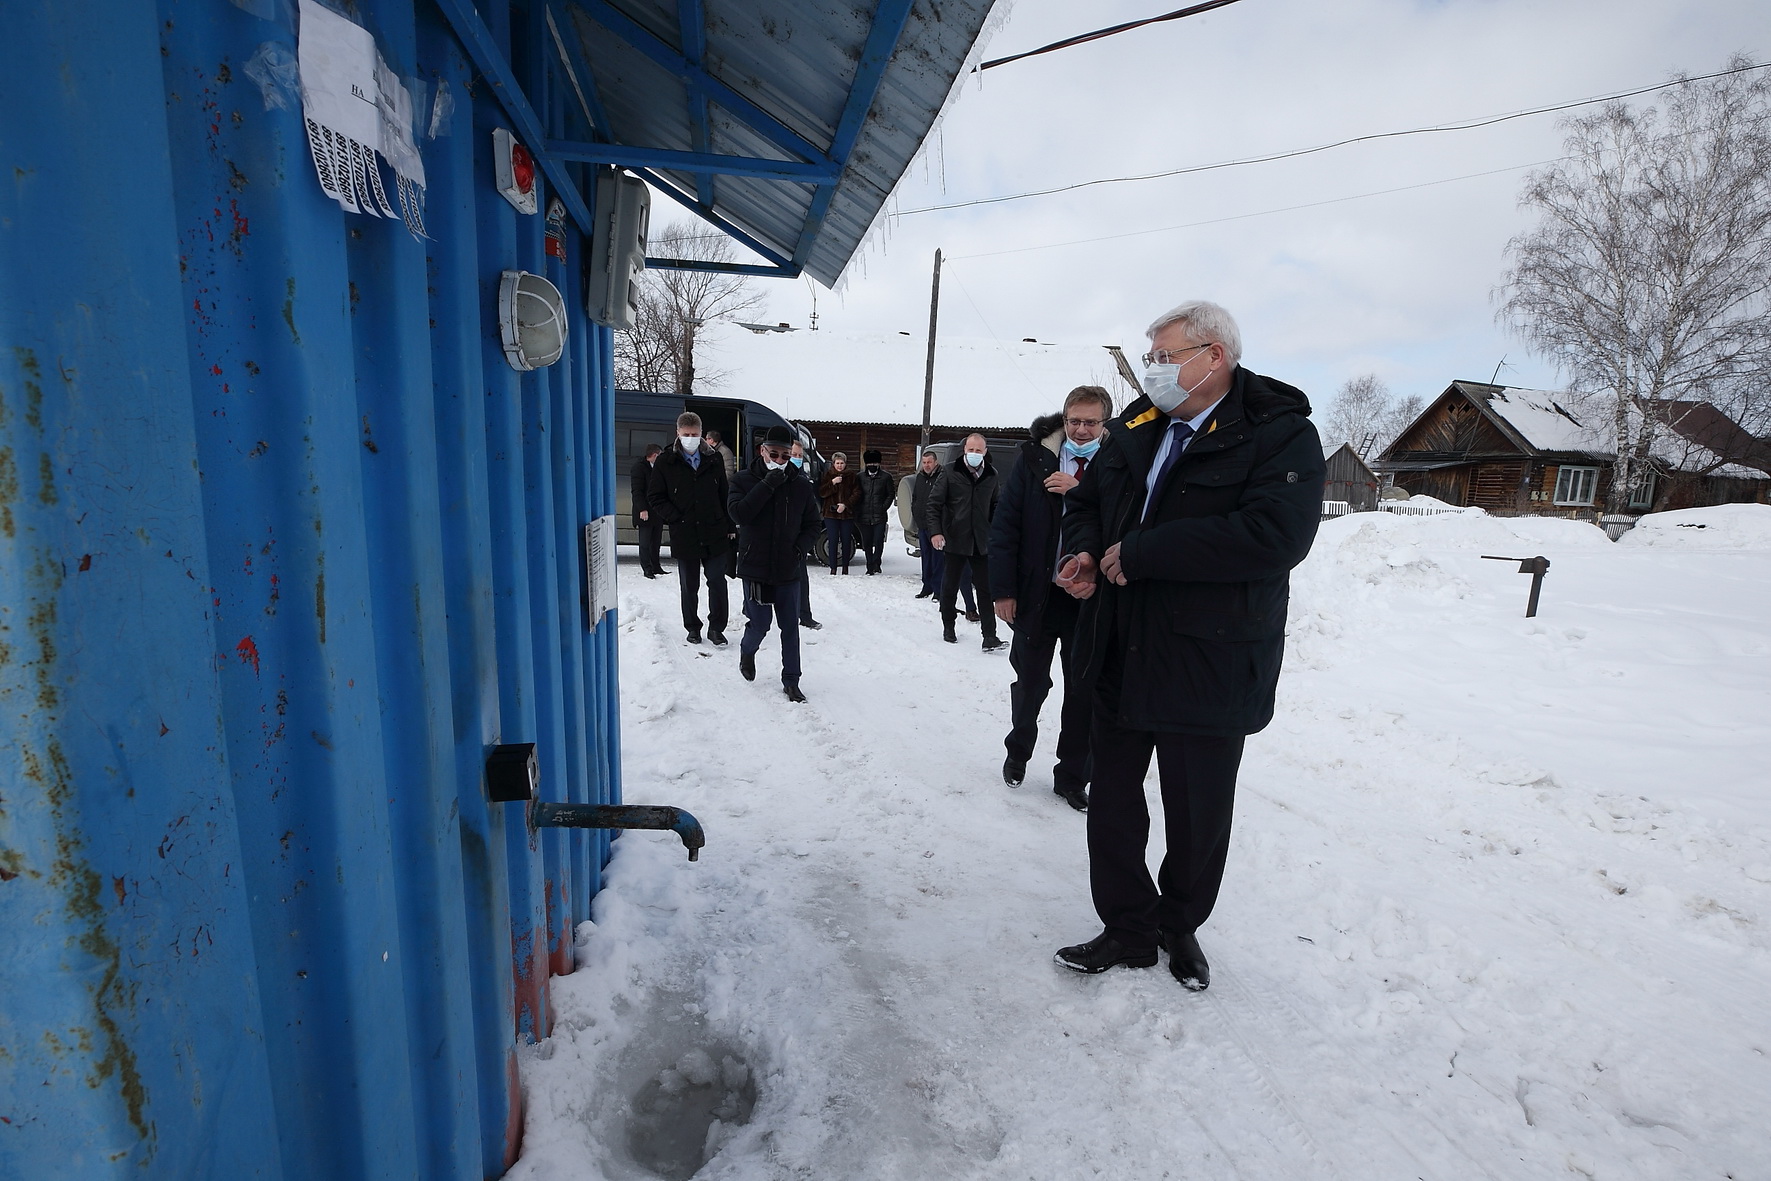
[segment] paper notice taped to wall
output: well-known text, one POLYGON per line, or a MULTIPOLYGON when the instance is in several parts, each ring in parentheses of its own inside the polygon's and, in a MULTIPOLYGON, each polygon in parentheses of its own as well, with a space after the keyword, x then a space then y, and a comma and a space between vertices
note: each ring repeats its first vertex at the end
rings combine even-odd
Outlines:
POLYGON ((412 234, 423 238, 422 195, 425 174, 412 135, 413 114, 410 93, 381 58, 371 33, 313 0, 301 0, 298 57, 305 124, 311 151, 321 188, 347 211, 402 220, 412 234), (397 176, 401 212, 396 214, 386 195, 379 157, 386 160, 397 176))

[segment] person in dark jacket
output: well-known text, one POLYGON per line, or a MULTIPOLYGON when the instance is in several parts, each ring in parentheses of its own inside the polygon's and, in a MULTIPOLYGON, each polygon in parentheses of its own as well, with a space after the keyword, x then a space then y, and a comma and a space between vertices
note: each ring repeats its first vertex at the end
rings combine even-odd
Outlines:
MULTIPOLYGON (((945 554, 946 564, 939 599, 946 643, 957 643, 955 602, 962 570, 969 566, 975 588, 989 587, 988 559, 990 527, 999 492, 1000 481, 982 434, 972 434, 964 441, 964 450, 942 474, 931 491, 925 519, 931 545, 945 554)), ((1003 646, 996 633, 994 614, 982 614, 983 649, 989 651, 1003 646)))
MULTIPOLYGON (((903 479, 910 484, 911 518, 918 537, 918 551, 922 567, 922 584, 916 599, 938 597, 945 568, 945 557, 932 543, 926 520, 928 497, 942 473, 937 454, 932 450, 924 450, 917 471, 903 479)), ((965 604, 967 621, 977 621, 978 617, 969 567, 962 571, 959 590, 965 604)))
POLYGON ((1175 308, 1151 324, 1143 396, 1109 424, 1099 452, 1067 499, 1059 580, 1083 601, 1076 657, 1095 686, 1092 787, 1088 826, 1091 893, 1105 930, 1093 940, 1058 950, 1058 963, 1085 973, 1156 964, 1158 945, 1167 948, 1171 973, 1189 990, 1208 987, 1209 967, 1194 932, 1212 914, 1229 848, 1234 789, 1245 738, 1270 722, 1283 652, 1290 570, 1306 557, 1318 527, 1325 469, 1307 398, 1295 388, 1240 367, 1240 333, 1228 312, 1214 304, 1195 301, 1175 308), (1154 882, 1144 861, 1149 821, 1143 785, 1152 753, 1158 760, 1167 852, 1154 882))
POLYGON ((780 630, 783 692, 790 701, 802 702, 799 634, 801 615, 799 593, 805 557, 810 551, 820 526, 816 494, 809 480, 791 462, 792 435, 785 427, 770 427, 752 465, 733 479, 729 499, 730 515, 739 528, 737 569, 744 588, 743 610, 748 622, 740 644, 740 671, 746 680, 755 680, 755 655, 770 627, 771 613, 780 630))
POLYGON ((830 573, 835 575, 840 564, 843 574, 848 574, 854 548, 852 526, 858 517, 856 511, 860 498, 860 484, 855 473, 848 470, 845 453, 839 451, 832 454, 830 464, 819 480, 818 493, 821 503, 830 573))
POLYGON ((890 513, 894 506, 897 481, 881 467, 882 455, 876 448, 863 451, 863 469, 859 476, 860 497, 857 510, 859 522, 860 544, 866 558, 866 573, 872 575, 881 573, 890 513))
MULTIPOLYGON (((811 554, 809 550, 807 554, 800 562, 800 576, 799 623, 802 628, 813 630, 821 630, 823 625, 813 617, 811 605, 811 594, 808 564, 811 554)), ((796 440, 792 445, 790 464, 810 481, 810 477, 807 473, 805 454, 802 444, 796 440)))
POLYGON ((660 456, 649 480, 648 498, 652 515, 670 526, 672 553, 677 562, 681 596, 682 617, 688 642, 698 644, 703 640, 698 597, 704 571, 707 586, 709 642, 724 647, 729 605, 723 569, 726 553, 736 533, 727 510, 728 484, 723 463, 714 452, 703 450, 700 417, 688 411, 677 419, 678 442, 660 456))
POLYGON ((1037 741, 1039 713, 1052 687, 1051 666, 1054 652, 1060 649, 1064 686, 1053 790, 1076 810, 1087 811, 1091 768, 1089 735, 1092 718, 1092 695, 1082 682, 1082 670, 1073 661, 1080 602, 1054 585, 1064 495, 1076 485, 1099 448, 1102 428, 1113 411, 1109 394, 1100 386, 1084 385, 1070 391, 1061 413, 1036 419, 1008 477, 991 529, 989 560, 995 614, 1014 630, 1009 657, 1016 678, 1010 688, 1012 727, 1005 740, 1004 782, 1018 787, 1037 741))
POLYGON ((643 457, 636 459, 630 472, 630 495, 633 523, 638 532, 642 571, 647 579, 655 578, 664 572, 660 560, 663 524, 653 517, 649 507, 648 488, 651 472, 663 448, 655 443, 649 445, 643 457))

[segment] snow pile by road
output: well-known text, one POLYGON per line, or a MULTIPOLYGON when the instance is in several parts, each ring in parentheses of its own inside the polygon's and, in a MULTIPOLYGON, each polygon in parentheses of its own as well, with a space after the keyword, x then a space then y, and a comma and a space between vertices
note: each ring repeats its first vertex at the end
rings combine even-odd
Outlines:
POLYGON ((1620 539, 1631 545, 1674 547, 1693 549, 1738 549, 1771 550, 1771 505, 1751 504, 1734 504, 1704 509, 1681 510, 1652 514, 1640 518, 1635 527, 1620 539))
MULTIPOLYGON (((1051 964, 1052 950, 1098 930, 1088 899, 1082 819, 1050 792, 1050 730, 1020 790, 1000 784, 1010 670, 969 631, 947 646, 897 544, 882 578, 813 576, 814 607, 827 629, 805 635, 806 707, 783 701, 770 642, 753 685, 738 679, 736 651, 683 645, 672 579, 646 583, 622 565, 623 744, 628 799, 688 806, 707 826, 709 846, 694 866, 669 834, 624 835, 579 948, 579 971, 555 982, 556 1032, 526 1054, 523 1181, 635 1178, 1495 1178, 1764 1176, 1771 1153, 1771 1032, 1763 1008, 1771 989, 1771 608, 1771 542, 1708 550, 1608 542, 1596 527, 1557 520, 1363 513, 1329 522, 1297 578, 1278 718, 1248 745, 1225 895, 1200 938, 1214 966, 1212 990, 1188 995, 1162 969, 1079 978, 1051 964), (1529 579, 1482 555, 1551 558, 1539 618, 1522 618, 1529 579)), ((1736 535, 1737 507, 1688 518, 1736 535)))

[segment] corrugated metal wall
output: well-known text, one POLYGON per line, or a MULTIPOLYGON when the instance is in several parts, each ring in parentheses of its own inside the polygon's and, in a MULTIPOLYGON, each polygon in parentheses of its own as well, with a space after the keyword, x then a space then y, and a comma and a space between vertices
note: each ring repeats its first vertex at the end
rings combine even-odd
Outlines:
POLYGON ((344 213, 318 189, 296 106, 271 110, 245 67, 266 43, 296 50, 288 0, 103 3, 92 0, 10 2, 0 43, 0 724, 0 1177, 335 1178, 496 1177, 513 1160, 520 1131, 513 1046, 546 1031, 547 974, 571 970, 571 926, 586 915, 608 847, 599 833, 527 830, 520 807, 487 803, 482 760, 495 742, 539 742, 544 798, 605 803, 618 797, 614 619, 586 631, 579 528, 612 508, 610 335, 574 314, 569 353, 552 368, 520 376, 503 361, 494 320, 499 272, 512 266, 548 275, 578 308, 579 283, 544 253, 541 218, 517 214, 492 188, 490 150, 500 111, 429 0, 364 0, 353 8, 396 73, 448 85, 456 106, 442 136, 420 141, 429 180, 426 243, 395 222, 344 213))

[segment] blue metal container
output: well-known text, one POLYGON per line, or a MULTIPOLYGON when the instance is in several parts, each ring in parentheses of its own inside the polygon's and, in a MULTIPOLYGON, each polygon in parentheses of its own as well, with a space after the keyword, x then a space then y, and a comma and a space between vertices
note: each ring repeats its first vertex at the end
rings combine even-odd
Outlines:
MULTIPOLYGON (((618 802, 614 619, 588 628, 580 529, 612 508, 610 334, 574 315, 568 353, 553 367, 520 375, 504 361, 494 316, 500 271, 520 267, 576 292, 564 263, 545 254, 541 218, 521 215, 494 190, 490 130, 509 124, 436 8, 381 0, 356 12, 393 70, 455 100, 435 139, 425 138, 427 242, 390 220, 344 213, 316 184, 296 95, 259 67, 296 50, 291 4, 278 0, 133 5, 35 0, 10 6, 0 57, 0 632, 0 930, 0 1177, 427 1178, 497 1176, 517 1157, 521 1128, 514 1045, 546 1034, 548 975, 572 970, 571 928, 586 915, 609 847, 606 833, 528 829, 521 807, 487 802, 482 765, 495 743, 537 742, 544 799, 618 802)), ((569 227, 565 250, 574 267, 584 245, 569 227)))

